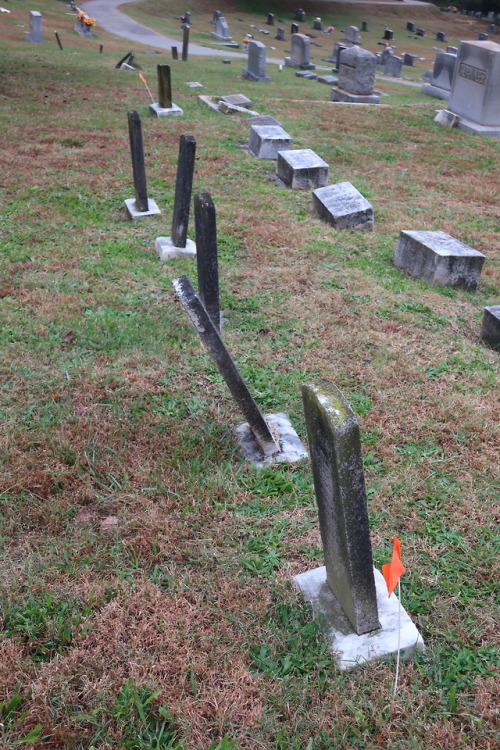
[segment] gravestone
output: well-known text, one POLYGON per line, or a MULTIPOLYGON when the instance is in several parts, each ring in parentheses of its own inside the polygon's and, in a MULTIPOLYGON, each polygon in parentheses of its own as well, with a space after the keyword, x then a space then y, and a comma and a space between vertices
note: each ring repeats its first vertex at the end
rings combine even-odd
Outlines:
POLYGON ((293 34, 291 37, 291 53, 289 57, 285 57, 285 66, 307 70, 315 69, 315 65, 310 62, 310 38, 303 34, 293 34))
POLYGON ((159 117, 164 116, 180 116, 184 113, 181 108, 172 102, 171 73, 171 69, 169 65, 163 64, 157 64, 158 93, 158 101, 149 105, 150 113, 155 116, 159 117))
POLYGON ((278 29, 277 27, 277 33, 275 39, 279 41, 285 41, 285 32, 284 28, 279 27, 278 29))
POLYGON ((475 290, 478 284, 485 256, 462 242, 441 231, 409 231, 401 230, 394 258, 394 263, 397 267, 415 277, 420 278, 432 285, 442 284, 457 287, 462 287, 470 291, 475 290))
POLYGON ((326 84, 327 85, 332 86, 338 84, 338 78, 335 76, 329 75, 325 75, 323 76, 318 76, 317 78, 317 82, 326 84))
POLYGON ((142 134, 142 127, 140 117, 136 111, 128 111, 128 120, 129 136, 131 155, 135 198, 125 200, 125 204, 128 215, 131 220, 139 219, 147 216, 160 214, 160 210, 154 200, 148 198, 142 134))
POLYGON ((316 17, 313 21, 313 25, 312 26, 313 30, 317 30, 322 31, 323 29, 322 22, 320 17, 316 17))
POLYGON ((182 134, 180 138, 173 214, 171 232, 171 237, 156 237, 155 248, 160 259, 164 261, 174 257, 191 256, 196 255, 196 244, 187 238, 190 206, 194 169, 196 148, 196 140, 194 136, 182 134))
POLYGON ((181 55, 182 61, 188 61, 189 35, 190 29, 189 25, 185 25, 183 29, 183 34, 182 51, 181 55))
POLYGON ((463 41, 460 45, 448 106, 448 111, 458 118, 457 127, 463 130, 493 136, 500 137, 500 44, 490 41, 463 41))
POLYGON ((436 40, 440 42, 446 42, 446 36, 445 32, 439 31, 437 32, 436 33, 436 40))
POLYGON ((275 126, 282 127, 282 123, 275 118, 269 115, 258 115, 248 118, 247 122, 250 127, 255 126, 275 126))
POLYGON ((60 39, 59 35, 57 31, 54 31, 54 34, 60 50, 63 51, 63 46, 60 39))
POLYGON ((386 30, 385 28, 383 39, 389 41, 394 39, 394 34, 393 30, 387 28, 386 30))
POLYGON ((381 98, 374 93, 375 75, 377 60, 374 54, 357 46, 353 46, 342 51, 340 56, 338 88, 332 88, 330 97, 331 101, 342 102, 365 103, 378 104, 381 98))
POLYGON ((333 50, 333 56, 335 64, 335 69, 338 71, 340 67, 340 57, 342 52, 347 49, 347 46, 340 42, 335 42, 333 50))
POLYGON ((489 38, 488 34, 484 32, 479 32, 478 37, 478 41, 487 41, 489 38))
POLYGON ((282 127, 271 125, 253 125, 250 130, 248 145, 249 150, 258 158, 265 159, 277 159, 279 151, 288 150, 292 148, 292 139, 282 127))
POLYGON ((285 185, 293 189, 308 189, 325 186, 328 178, 328 164, 310 149, 300 149, 294 150, 291 149, 278 152, 276 173, 279 179, 281 179, 285 185))
POLYGON ((438 52, 436 56, 434 66, 430 80, 421 87, 421 92, 425 94, 445 101, 449 98, 457 59, 456 55, 444 52, 438 52))
POLYGON ((211 35, 215 40, 226 42, 232 41, 232 38, 230 34, 228 25, 224 16, 219 16, 215 22, 215 28, 211 35))
POLYGON ((29 11, 29 18, 30 30, 26 37, 27 41, 34 43, 43 43, 42 32, 42 14, 37 11, 29 11))
POLYGON ((361 31, 364 32, 369 32, 369 26, 368 22, 364 21, 362 23, 361 31))
POLYGON ((241 107, 247 109, 252 106, 252 100, 244 95, 240 94, 231 94, 229 95, 224 95, 220 97, 220 101, 234 106, 241 107))
POLYGON ((415 33, 416 29, 415 24, 414 22, 407 22, 406 27, 407 31, 412 32, 410 33, 415 33))
POLYGON ((197 270, 199 297, 209 316, 217 330, 220 330, 221 320, 219 296, 218 254, 216 222, 216 210, 212 199, 209 193, 200 193, 194 196, 194 207, 195 225, 197 270))
POLYGON ((425 29, 419 28, 417 28, 416 31, 416 35, 419 36, 424 37, 425 35, 425 29))
POLYGON ((122 65, 135 57, 134 53, 131 51, 127 53, 116 63, 115 68, 116 69, 120 69, 122 65))
POLYGON ((298 9, 295 11, 295 15, 294 17, 296 21, 300 22, 304 22, 305 18, 305 11, 302 9, 298 9))
POLYGON ((453 55, 458 55, 458 52, 459 48, 454 46, 447 46, 446 51, 448 53, 455 54, 453 55))
POLYGON ((403 65, 410 66, 414 67, 414 61, 416 56, 413 55, 409 53, 404 53, 403 58, 403 65))
POLYGON ((392 47, 388 46, 384 48, 384 50, 380 54, 378 58, 378 65, 383 68, 389 58, 390 57, 394 55, 394 53, 392 47))
POLYGON ((481 332, 481 338, 493 347, 498 348, 500 347, 500 305, 495 305, 497 306, 485 307, 483 311, 483 316, 481 332))
POLYGON ((268 13, 266 24, 272 26, 274 26, 275 15, 272 13, 268 13))
POLYGON ((315 616, 323 615, 322 621, 330 646, 334 652, 339 668, 348 669, 376 658, 383 658, 401 649, 402 657, 407 657, 415 648, 424 649, 424 644, 410 618, 393 595, 389 599, 383 575, 373 568, 373 563, 359 429, 356 417, 340 391, 329 381, 324 380, 315 385, 303 386, 302 391, 320 529, 325 561, 325 566, 295 576, 294 581, 306 600, 311 603, 315 616))
POLYGON ((176 46, 172 46, 171 49, 172 59, 174 60, 178 60, 178 49, 176 46))
POLYGON ((387 59, 384 65, 384 75, 394 77, 401 77, 401 71, 403 62, 402 58, 391 55, 387 59))
POLYGON ((222 13, 220 10, 214 10, 213 13, 213 15, 211 23, 214 24, 217 20, 217 19, 221 17, 222 13))
POLYGON ((350 182, 342 182, 315 189, 312 194, 313 200, 313 211, 323 220, 337 229, 351 229, 373 231, 374 221, 372 206, 350 182))
POLYGON ((271 79, 266 73, 266 47, 262 42, 251 40, 248 46, 248 58, 247 67, 242 70, 242 78, 253 81, 262 82, 270 81, 271 79))
POLYGON ((360 44, 361 40, 360 34, 359 32, 359 28, 355 26, 347 26, 344 31, 344 41, 354 45, 360 44))
POLYGON ((291 25, 290 32, 291 34, 298 33, 299 33, 299 25, 296 23, 292 23, 291 25))
POLYGON ((314 80, 318 77, 315 73, 310 70, 300 70, 295 73, 295 76, 300 78, 303 79, 310 80, 314 80))

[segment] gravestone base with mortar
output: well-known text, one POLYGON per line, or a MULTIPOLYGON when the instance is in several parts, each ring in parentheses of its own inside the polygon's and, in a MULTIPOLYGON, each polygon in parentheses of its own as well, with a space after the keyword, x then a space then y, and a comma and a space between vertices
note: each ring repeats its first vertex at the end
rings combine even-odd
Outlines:
POLYGON ((373 231, 374 224, 373 207, 350 182, 342 182, 334 185, 330 185, 314 190, 312 194, 313 198, 313 211, 323 220, 338 229, 351 229, 373 231))
POLYGON ((276 173, 278 178, 288 187, 294 189, 310 189, 325 186, 328 179, 328 164, 310 149, 292 149, 278 152, 276 173))
POLYGON ((500 305, 495 305, 497 306, 485 307, 483 313, 483 317, 481 333, 481 338, 493 347, 498 348, 500 347, 500 305))
POLYGON ((281 126, 258 126, 255 125, 251 127, 248 143, 248 147, 251 153, 258 158, 265 159, 277 159, 279 151, 287 150, 292 148, 292 139, 281 126))
POLYGON ((196 257, 196 245, 194 241, 187 239, 185 247, 177 247, 174 245, 171 237, 157 237, 155 241, 155 250, 158 256, 161 261, 167 261, 174 258, 189 257, 196 257))
POLYGON ((157 117, 174 116, 183 116, 183 110, 177 105, 173 103, 170 108, 162 108, 159 103, 151 103, 149 106, 150 114, 157 117))
POLYGON ((380 104, 380 97, 376 94, 353 94, 338 87, 339 88, 332 88, 330 96, 330 101, 343 103, 366 104, 380 104))
POLYGON ((154 200, 148 197, 148 211, 138 211, 136 204, 136 198, 132 198, 125 200, 125 206, 129 217, 132 221, 151 216, 156 215, 160 215, 161 212, 158 206, 154 200))
POLYGON ((325 566, 294 576, 294 582, 306 601, 310 602, 315 618, 321 617, 327 641, 336 658, 338 669, 345 670, 354 668, 376 659, 386 659, 398 652, 398 625, 400 630, 399 643, 401 658, 405 659, 410 657, 414 651, 426 648, 416 627, 404 609, 399 612, 399 601, 394 594, 389 598, 385 581, 381 573, 374 568, 375 585, 380 629, 361 635, 355 633, 340 604, 327 581, 325 566))
POLYGON ((265 415, 265 419, 280 449, 278 453, 265 457, 262 452, 248 423, 243 423, 234 430, 242 453, 259 468, 271 463, 294 463, 307 458, 308 454, 290 421, 289 417, 283 413, 265 415))

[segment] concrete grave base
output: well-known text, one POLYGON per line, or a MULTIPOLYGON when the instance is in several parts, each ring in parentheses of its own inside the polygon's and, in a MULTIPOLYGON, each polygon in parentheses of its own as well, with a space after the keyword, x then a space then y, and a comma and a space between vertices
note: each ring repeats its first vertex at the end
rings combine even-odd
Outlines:
POLYGON ((172 116, 183 116, 183 110, 177 105, 173 103, 171 108, 164 108, 160 107, 159 103, 153 103, 149 105, 150 114, 157 117, 172 116))
POLYGON ((429 83, 425 83, 421 88, 421 93, 436 98, 443 100, 449 100, 450 90, 444 89, 436 86, 429 83))
POLYGON ((448 110, 441 110, 437 113, 435 121, 441 124, 457 128, 464 131, 487 136, 500 137, 500 126, 488 125, 482 125, 455 114, 448 110), (452 124, 448 125, 450 121, 452 124))
POLYGON ((347 103, 380 104, 380 96, 373 94, 368 94, 364 95, 358 94, 353 94, 340 88, 332 88, 330 96, 330 101, 334 102, 347 103))
POLYGON ((211 37, 217 41, 224 42, 233 42, 233 40, 231 36, 225 36, 218 34, 214 32, 211 32, 211 37))
POLYGON ((322 566, 294 577, 294 582, 306 601, 311 604, 315 618, 322 615, 324 619, 325 634, 330 647, 335 654, 338 667, 342 670, 354 668, 376 659, 386 659, 398 652, 398 623, 400 632, 399 641, 401 658, 406 659, 415 651, 425 649, 424 643, 417 629, 404 608, 399 613, 399 601, 395 595, 388 596, 385 580, 380 572, 374 569, 378 613, 381 629, 359 636, 354 632, 331 588, 326 579, 326 567, 322 566))
POLYGON ((196 257, 196 244, 192 240, 186 239, 186 247, 182 248, 173 245, 171 237, 157 237, 155 241, 155 249, 161 261, 167 261, 173 258, 190 257, 196 257))
POLYGON ((129 218, 134 221, 148 216, 159 215, 161 214, 161 212, 155 201, 152 199, 148 199, 148 211, 142 212, 138 211, 136 207, 136 198, 133 198, 125 200, 125 205, 129 218))
POLYGON ((481 333, 481 338, 495 348, 500 348, 500 305, 495 305, 497 306, 485 307, 483 313, 483 317, 481 333))
POLYGON ((259 468, 269 463, 292 463, 307 458, 308 454, 293 427, 287 415, 283 413, 265 415, 265 419, 274 437, 280 448, 280 452, 270 456, 264 457, 251 429, 247 423, 240 424, 235 430, 242 453, 259 468))
POLYGON ((247 68, 242 69, 242 78, 248 80, 256 82, 268 82, 272 80, 270 76, 266 75, 262 76, 257 75, 251 71, 247 68))
POLYGON ((278 152, 276 174, 285 185, 293 189, 310 189, 325 186, 328 179, 328 164, 310 149, 291 149, 278 152))
POLYGON ((286 67, 297 68, 301 70, 314 70, 316 66, 311 63, 301 63, 294 59, 290 57, 285 57, 284 63, 286 67))

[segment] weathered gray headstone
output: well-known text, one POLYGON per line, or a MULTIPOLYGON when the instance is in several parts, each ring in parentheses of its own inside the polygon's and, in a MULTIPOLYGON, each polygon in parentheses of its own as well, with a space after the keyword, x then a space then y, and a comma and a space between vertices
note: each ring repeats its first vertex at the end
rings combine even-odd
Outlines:
POLYGON ((295 17, 294 15, 295 20, 300 22, 304 22, 305 18, 305 11, 302 9, 297 9, 295 12, 295 17))
POLYGON ((460 44, 455 73, 447 109, 454 115, 458 117, 458 128, 466 131, 479 133, 485 135, 500 137, 500 44, 489 41, 465 41, 460 44))
POLYGON ((211 35, 216 40, 225 42, 232 41, 228 25, 224 16, 219 16, 215 21, 215 28, 211 35))
POLYGON ((320 218, 338 229, 351 229, 372 231, 374 226, 373 207, 350 182, 342 182, 315 189, 312 194, 313 200, 313 210, 320 218))
POLYGON ((184 134, 180 136, 173 216, 172 220, 171 235, 167 237, 156 237, 155 248, 160 259, 164 261, 177 257, 192 256, 196 255, 196 244, 187 238, 188 227, 196 148, 196 140, 194 136, 184 134))
POLYGON ((290 150, 278 152, 276 175, 282 180, 284 184, 293 189, 307 189, 325 186, 328 178, 328 164, 310 149, 290 150))
POLYGON ((252 105, 252 100, 242 94, 232 94, 228 95, 224 95, 220 97, 220 100, 228 104, 246 108, 250 108, 252 105))
POLYGON ((285 41, 285 32, 284 28, 280 27, 277 28, 277 33, 275 39, 278 41, 285 41))
POLYGON ((437 31, 439 32, 436 32, 436 40, 440 42, 446 42, 446 33, 441 31, 437 31))
POLYGON ((431 78, 430 81, 424 84, 421 89, 422 93, 432 96, 439 99, 446 100, 449 98, 454 73, 457 60, 457 56, 446 52, 438 52, 436 56, 431 78))
POLYGON ((387 58, 384 67, 384 75, 395 77, 401 77, 401 71, 403 62, 402 58, 392 55, 387 58))
POLYGON ((166 116, 179 116, 183 115, 183 110, 177 105, 172 102, 171 69, 169 65, 163 64, 157 64, 158 93, 158 101, 149 105, 150 113, 155 116, 159 117, 166 116))
POLYGON ((291 37, 291 53, 289 57, 285 57, 285 66, 307 70, 314 69, 315 65, 310 63, 310 38, 303 34, 293 34, 291 37))
POLYGON ((30 11, 29 16, 30 30, 26 38, 28 42, 37 43, 43 43, 42 32, 42 14, 37 11, 30 11))
POLYGON ((279 151, 287 150, 292 148, 292 139, 289 135, 282 127, 270 125, 253 125, 250 130, 248 145, 249 150, 257 157, 263 159, 277 159, 279 151))
POLYGON ((268 13, 268 15, 266 23, 267 25, 274 26, 275 16, 273 13, 268 13))
POLYGON ((359 28, 355 26, 347 26, 344 30, 344 41, 354 45, 360 44, 361 40, 359 28))
POLYGON ((478 284, 485 256, 471 247, 441 231, 409 231, 401 230, 394 258, 394 265, 415 277, 420 278, 432 285, 441 284, 464 288, 471 291, 475 290, 478 284))
POLYGON ((487 342, 487 343, 496 348, 500 347, 500 305, 496 305, 489 307, 485 307, 483 313, 483 317, 481 333, 481 338, 487 342))
POLYGON ((330 101, 379 104, 380 97, 374 93, 375 75, 377 60, 374 54, 358 46, 353 46, 342 51, 340 56, 338 89, 332 87, 330 101))
POLYGON ((410 66, 414 67, 414 61, 416 56, 409 53, 404 53, 403 58, 403 65, 410 66))
POLYGON ((125 200, 125 205, 128 215, 131 220, 135 220, 147 216, 160 214, 160 210, 154 200, 148 198, 142 134, 142 127, 140 117, 136 111, 128 111, 128 124, 135 197, 131 199, 125 200))
POLYGON ((248 80, 262 82, 270 81, 271 79, 266 73, 266 48, 263 43, 255 40, 251 40, 248 46, 248 58, 247 67, 242 70, 242 77, 248 80))
POLYGON ((299 33, 299 25, 296 23, 292 23, 290 29, 290 34, 299 33))

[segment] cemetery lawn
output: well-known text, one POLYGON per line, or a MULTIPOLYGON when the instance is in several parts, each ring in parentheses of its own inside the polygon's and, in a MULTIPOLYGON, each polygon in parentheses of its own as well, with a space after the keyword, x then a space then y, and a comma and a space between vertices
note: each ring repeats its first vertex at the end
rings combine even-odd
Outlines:
MULTIPOLYGON (((2 41, 0 184, 1 435, 0 442, 0 746, 82 750, 116 748, 199 750, 299 750, 453 748, 498 748, 498 641, 499 354, 479 340, 483 307, 500 303, 499 141, 444 128, 432 121, 439 102, 402 83, 376 81, 384 97, 380 106, 354 107, 329 103, 329 88, 269 65, 270 84, 241 81, 242 61, 198 58, 172 64, 174 102, 185 110, 182 118, 149 118, 149 95, 136 74, 114 70, 115 62, 132 48, 151 89, 156 93, 156 64, 171 59, 96 29, 93 41, 77 37, 66 5, 55 0, 16 0, 0 18, 2 41), (154 252, 154 237, 170 234, 179 135, 192 133, 197 141, 194 192, 209 191, 217 208, 223 337, 258 404, 266 413, 285 411, 305 441, 300 386, 324 377, 339 385, 360 419, 373 549, 377 568, 389 560, 393 533, 403 542, 402 600, 425 638, 427 652, 402 665, 398 693, 391 705, 395 663, 378 663, 350 672, 337 672, 317 625, 291 585, 293 575, 323 564, 310 464, 252 468, 239 453, 231 430, 242 421, 220 376, 175 296, 171 280, 185 273, 196 283, 196 264, 189 259, 160 264, 154 252), (295 148, 311 148, 330 164, 330 183, 348 180, 375 206, 375 232, 335 231, 312 215, 310 192, 289 191, 275 184, 275 162, 256 160, 244 150, 249 128, 242 120, 216 114, 196 101, 199 93, 217 96, 241 92, 250 97, 257 112, 276 116, 293 138, 295 148), (398 271, 391 263, 400 229, 443 230, 487 255, 477 292, 429 286, 398 271), (133 196, 126 115, 135 108, 142 117, 149 191, 163 214, 134 224, 126 219, 124 201, 133 196), (29 9, 42 11, 45 45, 24 42, 29 9), (58 50, 52 30, 58 29, 64 49, 58 50), (187 81, 201 81, 203 89, 189 89, 187 81)), ((460 18, 412 7, 411 21, 425 11, 429 29, 457 28, 460 18)), ((342 9, 347 21, 384 26, 382 9, 342 9)), ((234 2, 225 10, 230 29, 244 13, 234 2)), ((418 73, 433 66, 432 39, 418 73)), ((292 13, 282 9, 287 36, 292 13)), ((409 9, 396 8, 401 27, 409 9)))

